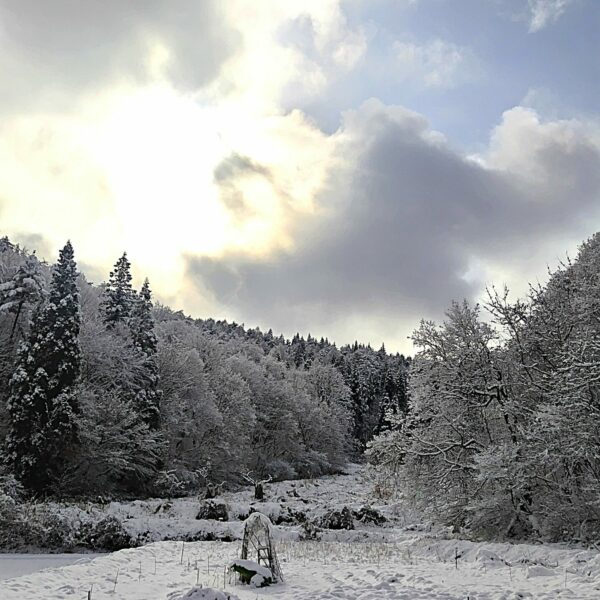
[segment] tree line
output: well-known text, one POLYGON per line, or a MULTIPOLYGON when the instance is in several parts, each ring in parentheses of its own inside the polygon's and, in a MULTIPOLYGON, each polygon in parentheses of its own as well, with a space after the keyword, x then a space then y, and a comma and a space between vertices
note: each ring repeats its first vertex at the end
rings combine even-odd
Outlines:
POLYGON ((357 343, 339 349, 327 340, 297 335, 291 340, 223 321, 195 319, 153 302, 148 279, 138 291, 132 285, 131 265, 126 254, 119 258, 106 283, 93 286, 77 270, 73 245, 66 243, 52 267, 4 237, 0 241, 0 433, 3 477, 15 477, 31 494, 65 496, 111 495, 116 496, 173 495, 189 493, 211 483, 240 482, 244 473, 281 478, 314 476, 336 471, 365 447, 370 439, 390 426, 390 419, 407 409, 406 374, 410 360, 357 343))
POLYGON ((417 506, 458 531, 484 537, 597 540, 600 533, 600 275, 600 233, 582 244, 575 260, 569 260, 550 273, 547 285, 531 285, 526 299, 510 301, 508 290, 489 289, 487 300, 482 306, 454 302, 441 325, 424 320, 412 336, 418 350, 409 373, 410 406, 407 413, 396 419, 391 429, 371 441, 368 452, 373 463, 417 506))

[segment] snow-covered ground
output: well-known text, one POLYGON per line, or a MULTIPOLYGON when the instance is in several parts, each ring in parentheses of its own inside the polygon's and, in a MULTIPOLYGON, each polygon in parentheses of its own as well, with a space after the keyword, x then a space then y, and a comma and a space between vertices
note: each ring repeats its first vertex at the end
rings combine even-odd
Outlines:
MULTIPOLYGON (((357 510, 368 504, 383 511, 389 518, 401 525, 408 524, 406 511, 395 505, 372 503, 372 485, 366 478, 364 470, 357 465, 349 465, 347 474, 308 480, 283 481, 266 485, 265 502, 254 501, 252 489, 247 488, 241 491, 224 493, 214 502, 227 504, 228 520, 222 521, 196 519, 201 503, 197 497, 182 498, 169 500, 161 499, 139 500, 131 502, 112 502, 106 506, 91 503, 66 505, 52 502, 46 506, 71 522, 99 521, 108 516, 118 518, 136 545, 156 541, 173 540, 202 541, 207 538, 221 540, 241 539, 244 519, 255 509, 270 517, 274 523, 282 522, 277 528, 280 538, 298 539, 297 514, 302 513, 309 519, 317 519, 331 509, 346 506, 357 510)), ((344 532, 346 539, 354 537, 365 538, 386 539, 395 531, 374 527, 361 527, 360 533, 344 532)), ((340 532, 327 532, 323 534, 325 539, 339 539, 340 532)))
POLYGON ((595 599, 600 598, 600 560, 597 553, 522 545, 513 547, 508 545, 470 544, 456 541, 436 542, 416 539, 398 543, 366 543, 280 542, 279 553, 285 577, 285 583, 261 589, 238 585, 227 575, 226 566, 237 556, 238 544, 221 542, 159 542, 102 556, 88 563, 67 566, 0 582, 0 597, 4 600, 65 600, 86 598, 87 591, 92 590, 92 599, 161 600, 178 598, 195 585, 201 584, 233 593, 241 599, 284 598, 299 600, 340 599, 472 599, 562 598, 595 599), (456 549, 463 554, 456 565, 454 558, 456 549))
MULTIPOLYGON (((283 523, 275 530, 278 552, 285 578, 285 583, 261 589, 237 585, 225 568, 239 555, 242 520, 253 503, 249 490, 221 497, 229 509, 229 522, 201 521, 194 519, 200 505, 197 499, 119 503, 100 509, 122 519, 128 532, 142 540, 188 537, 211 532, 220 537, 225 533, 237 541, 160 541, 98 557, 90 562, 43 571, 0 582, 0 599, 5 600, 55 600, 85 599, 90 590, 92 599, 155 600, 177 600, 197 584, 226 591, 243 600, 262 598, 375 600, 380 599, 460 599, 575 598, 583 600, 600 598, 600 556, 599 552, 554 545, 502 544, 476 543, 448 538, 445 533, 420 526, 401 505, 392 504, 375 506, 389 520, 379 527, 355 522, 356 530, 323 531, 321 541, 298 541, 300 528, 297 522, 283 523)), ((348 475, 301 482, 285 482, 269 485, 267 489, 268 501, 254 505, 276 519, 301 510, 313 520, 334 507, 347 506, 355 511, 366 504, 371 489, 360 470, 353 468, 348 475)))
POLYGON ((54 568, 81 562, 87 562, 99 555, 90 553, 86 554, 6 554, 0 553, 0 580, 16 577, 36 572, 45 569, 54 568))

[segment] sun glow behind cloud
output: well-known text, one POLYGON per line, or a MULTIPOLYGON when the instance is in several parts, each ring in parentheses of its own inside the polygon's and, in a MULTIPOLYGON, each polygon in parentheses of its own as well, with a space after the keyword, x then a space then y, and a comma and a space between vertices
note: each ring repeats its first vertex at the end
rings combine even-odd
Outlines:
MULTIPOLYGON (((104 279, 123 249, 131 256, 137 285, 147 275, 159 300, 197 316, 223 317, 284 332, 326 335, 341 343, 358 339, 410 351, 406 336, 420 317, 439 318, 452 298, 476 298, 491 279, 520 291, 544 269, 545 262, 590 232, 599 181, 597 127, 584 117, 564 121, 511 104, 523 81, 515 81, 508 103, 494 103, 500 87, 490 86, 490 59, 472 37, 407 25, 410 15, 444 12, 450 3, 389 3, 381 14, 370 3, 317 0, 307 2, 180 0, 177 12, 163 2, 146 2, 132 10, 128 3, 77 3, 55 0, 52 10, 34 0, 0 1, 0 72, 7 83, 0 100, 0 216, 2 233, 39 249, 48 259, 70 237, 80 263, 94 282, 104 279), (466 132, 480 128, 482 137, 469 156, 443 122, 469 109, 466 132), (482 126, 466 96, 500 107, 482 126)), ((524 42, 533 49, 545 36, 531 36, 520 20, 524 42)), ((550 34, 561 11, 544 24, 550 34)), ((522 7, 555 4, 522 1, 522 7)))
POLYGON ((319 67, 279 38, 281 27, 303 14, 313 20, 319 45, 338 43, 343 57, 354 56, 347 46, 355 41, 354 57, 360 53, 360 38, 346 40, 337 2, 321 2, 291 12, 276 2, 269 6, 236 1, 228 5, 228 21, 238 23, 243 49, 224 64, 218 77, 200 89, 182 92, 170 83, 168 74, 175 57, 160 39, 148 44, 144 61, 151 79, 143 85, 120 81, 80 101, 69 114, 39 114, 10 120, 2 125, 0 182, 4 197, 2 220, 6 232, 17 237, 30 231, 43 231, 50 244, 58 248, 68 236, 74 239, 81 259, 106 271, 124 249, 129 252, 139 277, 148 275, 162 298, 168 301, 181 294, 185 284, 182 255, 219 256, 231 251, 265 258, 274 248, 292 248, 293 242, 287 227, 298 215, 312 212, 315 192, 322 184, 332 149, 327 137, 299 111, 285 112, 280 108, 280 93, 288 83, 302 79, 311 82, 306 89, 319 89, 326 80, 319 67), (223 201, 224 190, 215 179, 215 169, 233 155, 256 165, 255 172, 239 172, 229 187, 239 207, 223 201))

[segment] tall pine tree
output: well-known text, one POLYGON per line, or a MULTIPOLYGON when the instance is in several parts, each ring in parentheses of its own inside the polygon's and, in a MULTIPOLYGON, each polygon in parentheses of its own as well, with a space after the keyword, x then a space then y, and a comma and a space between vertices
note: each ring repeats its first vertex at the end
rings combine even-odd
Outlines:
POLYGON ((134 347, 145 356, 143 380, 140 390, 136 394, 136 402, 139 413, 146 424, 152 429, 158 429, 160 425, 160 407, 161 393, 158 388, 159 380, 158 368, 155 357, 157 350, 157 340, 154 330, 154 320, 152 314, 152 305, 151 292, 148 279, 146 279, 132 306, 131 315, 129 322, 134 347))
POLYGON ((155 355, 157 351, 157 339, 154 330, 154 320, 152 314, 152 294, 150 288, 148 279, 145 279, 142 287, 132 306, 130 326, 134 346, 149 356, 155 355))
POLYGON ((115 264, 114 268, 109 277, 109 281, 104 290, 101 305, 104 322, 109 329, 113 328, 119 323, 127 323, 132 311, 135 300, 135 293, 132 287, 131 265, 125 251, 115 264))
POLYGON ((53 272, 48 299, 35 313, 31 325, 28 340, 20 347, 16 368, 10 383, 10 396, 8 404, 10 427, 7 439, 7 458, 16 475, 26 487, 35 492, 46 492, 60 477, 69 458, 76 449, 78 442, 76 419, 78 408, 74 387, 80 374, 81 354, 78 338, 81 321, 79 305, 79 295, 76 282, 77 273, 72 244, 68 242, 61 251, 53 272))

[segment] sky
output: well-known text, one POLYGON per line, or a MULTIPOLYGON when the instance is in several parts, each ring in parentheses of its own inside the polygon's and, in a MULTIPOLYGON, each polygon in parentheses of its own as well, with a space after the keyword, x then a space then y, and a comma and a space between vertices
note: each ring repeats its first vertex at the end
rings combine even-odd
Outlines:
POLYGON ((278 333, 323 336, 342 344, 357 340, 396 351, 413 352, 409 336, 421 318, 441 320, 452 299, 482 300, 487 285, 508 285, 516 297, 526 292, 528 282, 543 281, 548 271, 600 227, 600 2, 594 0, 147 0, 0 0, 0 232, 52 262, 67 239, 72 240, 80 268, 92 282, 103 282, 122 251, 128 252, 137 286, 148 276, 157 299, 196 317, 226 319, 278 333))

